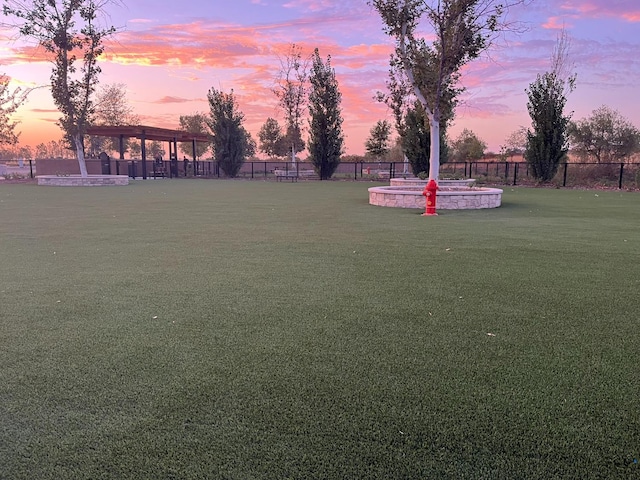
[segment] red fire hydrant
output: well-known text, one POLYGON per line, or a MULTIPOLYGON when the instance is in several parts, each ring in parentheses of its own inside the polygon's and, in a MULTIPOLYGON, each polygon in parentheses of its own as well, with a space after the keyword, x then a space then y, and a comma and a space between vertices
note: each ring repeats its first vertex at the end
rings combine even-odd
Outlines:
POLYGON ((430 179, 423 190, 422 195, 425 196, 425 212, 422 216, 428 216, 437 215, 436 210, 436 193, 439 188, 435 180, 430 179))

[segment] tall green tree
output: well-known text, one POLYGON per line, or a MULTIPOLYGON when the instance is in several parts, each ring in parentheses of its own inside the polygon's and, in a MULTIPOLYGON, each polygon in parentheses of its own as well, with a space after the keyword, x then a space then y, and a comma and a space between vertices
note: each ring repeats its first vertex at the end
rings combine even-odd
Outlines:
POLYGON ((568 128, 571 116, 564 113, 567 93, 573 90, 575 82, 575 74, 568 73, 568 61, 569 47, 568 38, 564 30, 559 37, 552 58, 552 69, 538 76, 526 91, 529 99, 527 106, 532 122, 532 130, 527 131, 527 144, 524 154, 525 159, 531 167, 534 178, 542 182, 551 180, 555 175, 560 164, 565 161, 568 150, 568 128))
POLYGON ((389 152, 390 148, 391 124, 385 120, 380 120, 370 129, 370 134, 365 143, 365 146, 367 154, 377 159, 379 159, 389 152))
MULTIPOLYGON (((179 120, 180 128, 186 132, 202 134, 208 134, 209 132, 207 125, 207 115, 204 113, 197 112, 191 115, 180 115, 179 120)), ((196 159, 202 157, 210 149, 211 145, 207 143, 196 142, 196 159)), ((180 143, 180 150, 186 155, 193 155, 193 143, 184 143, 180 143)))
POLYGON ((311 161, 321 179, 329 179, 338 167, 343 149, 344 136, 342 131, 341 100, 341 95, 334 70, 331 66, 329 55, 325 63, 320 57, 317 47, 312 58, 312 71, 310 76, 311 90, 309 97, 309 111, 311 116, 309 124, 309 150, 311 161))
POLYGON ((560 164, 566 157, 568 151, 567 130, 570 118, 564 115, 564 109, 566 102, 562 84, 553 73, 548 72, 538 76, 535 82, 531 84, 527 92, 529 100, 527 106, 532 122, 532 129, 527 132, 527 145, 524 155, 525 159, 531 167, 534 178, 540 181, 548 181, 554 178, 560 164))
POLYGON ((569 135, 573 149, 581 158, 594 158, 598 163, 605 162, 618 162, 640 151, 640 131, 617 111, 604 105, 592 112, 591 116, 570 124, 569 129, 569 135))
POLYGON ((248 155, 252 155, 255 150, 255 145, 249 134, 243 126, 244 115, 240 110, 233 92, 225 93, 212 88, 208 93, 208 98, 210 109, 210 117, 206 120, 213 136, 213 147, 214 157, 226 176, 233 177, 237 176, 248 155))
POLYGON ((53 67, 51 77, 51 89, 54 102, 62 115, 58 122, 64 132, 69 143, 75 148, 82 177, 87 175, 84 153, 84 136, 94 113, 94 106, 92 96, 98 83, 100 68, 97 63, 98 59, 102 54, 104 39, 115 32, 115 27, 100 27, 98 17, 110 0, 3 0, 3 14, 14 18, 21 35, 34 39, 42 47, 53 56, 53 67), (77 59, 81 59, 80 69, 76 64, 77 59))
POLYGON ((437 179, 439 174, 441 123, 444 114, 454 111, 457 96, 464 90, 458 83, 461 68, 479 56, 491 43, 496 33, 507 26, 502 21, 506 10, 510 5, 522 3, 521 0, 370 0, 384 22, 386 32, 395 40, 396 47, 391 68, 404 75, 406 82, 422 105, 429 120, 430 144, 429 178, 437 179), (429 36, 435 38, 431 44, 426 41, 429 36))

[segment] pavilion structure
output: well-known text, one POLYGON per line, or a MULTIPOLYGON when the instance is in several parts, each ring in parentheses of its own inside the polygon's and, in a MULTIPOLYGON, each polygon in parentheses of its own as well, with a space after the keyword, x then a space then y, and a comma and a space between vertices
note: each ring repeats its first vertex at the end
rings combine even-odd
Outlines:
POLYGON ((177 161, 178 157, 177 150, 177 143, 189 143, 192 145, 193 159, 196 160, 196 145, 198 142, 203 143, 209 143, 211 140, 209 136, 205 134, 140 125, 126 125, 122 126, 93 126, 88 128, 86 133, 89 135, 119 139, 119 146, 120 160, 124 160, 124 151, 125 139, 132 138, 138 138, 141 142, 142 168, 142 175, 143 179, 147 179, 146 150, 146 140, 155 141, 168 142, 169 146, 169 159, 177 161))

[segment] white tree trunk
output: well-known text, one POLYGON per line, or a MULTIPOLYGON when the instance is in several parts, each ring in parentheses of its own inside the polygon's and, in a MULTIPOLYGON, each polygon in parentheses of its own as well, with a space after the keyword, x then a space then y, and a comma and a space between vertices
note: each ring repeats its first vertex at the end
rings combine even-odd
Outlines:
POLYGON ((88 174, 85 161, 83 144, 82 140, 82 136, 78 135, 74 135, 74 141, 76 148, 77 155, 80 171, 81 177, 88 177, 88 174))
POLYGON ((435 116, 431 115, 429 116, 430 132, 430 139, 431 143, 430 147, 429 174, 429 178, 435 181, 439 180, 439 168, 440 164, 439 160, 440 156, 440 128, 439 121, 435 120, 435 116))
MULTIPOLYGON (((440 136, 439 132, 440 128, 439 122, 433 112, 437 109, 437 103, 435 110, 430 108, 426 98, 420 89, 415 79, 411 65, 407 57, 407 52, 405 42, 406 32, 408 26, 406 22, 401 25, 401 33, 399 39, 399 49, 400 57, 403 63, 404 70, 417 98, 424 108, 429 119, 431 144, 430 147, 430 159, 429 178, 437 181, 439 177, 439 165, 440 147, 439 142, 440 136)), ((404 3, 398 2, 398 9, 400 10, 406 4, 406 0, 404 3)))
POLYGON ((291 149, 291 160, 292 166, 295 166, 296 162, 295 153, 295 145, 292 144, 291 149))

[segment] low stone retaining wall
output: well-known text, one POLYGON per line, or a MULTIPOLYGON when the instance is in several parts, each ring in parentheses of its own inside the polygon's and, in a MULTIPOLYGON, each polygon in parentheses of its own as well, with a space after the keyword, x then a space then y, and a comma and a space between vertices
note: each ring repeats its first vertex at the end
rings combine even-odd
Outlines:
MULTIPOLYGON (((424 186, 428 183, 428 179, 423 180, 415 177, 411 178, 394 178, 390 179, 390 186, 424 186)), ((438 179, 437 184, 441 187, 458 186, 465 187, 469 187, 475 183, 475 179, 438 179)))
POLYGON ((84 177, 77 175, 62 176, 50 175, 40 175, 36 177, 38 185, 49 186, 71 186, 75 187, 82 186, 124 186, 129 184, 129 177, 125 175, 91 175, 84 177))
MULTIPOLYGON (((437 209, 447 210, 464 209, 477 209, 496 208, 501 205, 502 190, 493 188, 454 188, 448 189, 444 187, 436 193, 437 209)), ((384 186, 369 188, 369 203, 372 205, 388 207, 425 209, 425 198, 422 194, 422 187, 412 187, 384 186)))

